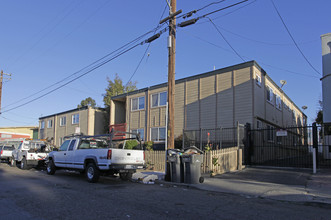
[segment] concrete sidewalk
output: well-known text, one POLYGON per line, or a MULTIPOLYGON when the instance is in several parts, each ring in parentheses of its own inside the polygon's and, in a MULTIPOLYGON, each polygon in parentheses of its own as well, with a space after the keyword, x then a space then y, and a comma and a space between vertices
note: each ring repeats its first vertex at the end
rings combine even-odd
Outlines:
POLYGON ((196 188, 201 190, 237 194, 247 197, 247 198, 252 197, 265 198, 283 201, 302 202, 309 202, 331 204, 331 170, 319 170, 316 174, 312 174, 312 170, 301 170, 261 168, 247 168, 241 171, 223 174, 212 177, 204 174, 205 181, 201 184, 189 184, 168 182, 164 181, 164 173, 160 172, 146 172, 144 171, 136 173, 133 178, 146 184, 152 184, 157 183, 188 186, 196 188))

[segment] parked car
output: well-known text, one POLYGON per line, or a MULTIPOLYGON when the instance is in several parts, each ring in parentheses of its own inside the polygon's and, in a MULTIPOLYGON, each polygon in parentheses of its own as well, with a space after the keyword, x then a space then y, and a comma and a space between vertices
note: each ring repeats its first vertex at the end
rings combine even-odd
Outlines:
POLYGON ((16 166, 16 164, 20 164, 20 168, 23 169, 27 169, 34 166, 44 166, 46 161, 48 157, 48 154, 51 150, 50 146, 45 140, 41 140, 25 139, 27 140, 23 140, 17 149, 13 150, 12 155, 11 166, 16 166))
POLYGON ((64 169, 77 170, 85 174, 88 181, 91 182, 97 182, 101 173, 107 175, 119 174, 121 179, 130 179, 132 175, 137 169, 141 169, 145 167, 145 156, 139 138, 132 138, 117 140, 113 140, 111 135, 115 133, 113 130, 112 134, 93 136, 75 136, 67 137, 64 142, 57 151, 52 151, 49 155, 49 159, 47 167, 47 172, 49 175, 53 175, 57 169, 64 169), (134 139, 136 143, 131 144, 134 139), (130 139, 130 147, 128 144, 130 139))
POLYGON ((12 145, 2 145, 0 148, 0 159, 1 161, 6 160, 8 163, 11 160, 12 156, 12 151, 16 148, 12 145))

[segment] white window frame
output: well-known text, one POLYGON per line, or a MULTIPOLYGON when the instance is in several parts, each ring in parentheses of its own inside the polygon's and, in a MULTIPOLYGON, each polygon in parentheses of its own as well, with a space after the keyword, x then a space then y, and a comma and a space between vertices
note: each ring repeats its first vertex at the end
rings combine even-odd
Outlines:
POLYGON ((51 119, 47 121, 47 128, 52 128, 53 122, 52 124, 53 120, 51 119))
POLYGON ((276 94, 275 97, 276 95, 276 108, 280 110, 281 110, 282 106, 282 103, 280 95, 276 94))
POLYGON ((255 75, 256 79, 255 77, 256 84, 260 87, 261 87, 262 81, 261 82, 261 77, 257 72, 255 75))
POLYGON ((165 139, 160 139, 160 129, 164 129, 165 131, 164 138, 166 138, 166 131, 165 129, 167 128, 163 127, 152 127, 154 128, 150 128, 150 140, 156 142, 165 142, 165 139), (157 129, 157 139, 155 140, 152 139, 152 129, 157 129))
POLYGON ((167 91, 164 91, 162 92, 151 94, 151 108, 155 108, 163 106, 166 106, 167 98, 167 91), (161 102, 161 94, 166 94, 166 99, 164 104, 159 103, 161 102), (152 105, 154 104, 153 100, 153 96, 157 96, 157 101, 156 105, 152 105))
POLYGON ((45 121, 41 121, 40 129, 44 129, 45 127, 45 121))
POLYGON ((64 117, 60 117, 60 124, 59 122, 60 126, 66 126, 66 116, 62 116, 64 117))
POLYGON ((80 116, 79 118, 79 113, 75 114, 73 114, 72 117, 72 124, 79 124, 80 116))
MULTIPOLYGON (((133 129, 132 128, 131 133, 140 133, 140 137, 143 142, 144 140, 144 128, 140 128, 138 129, 133 129)), ((134 137, 136 136, 131 134, 131 138, 136 138, 134 137)))
POLYGON ((131 101, 131 111, 135 111, 144 110, 145 108, 145 96, 141 96, 141 97, 132 98, 131 101), (133 103, 133 101, 137 101, 137 108, 134 108, 133 103), (143 100, 143 107, 140 106, 140 101, 143 100))
POLYGON ((272 104, 273 104, 273 95, 274 97, 273 89, 269 86, 267 86, 267 101, 272 104), (269 95, 269 100, 268 97, 268 93, 269 95))

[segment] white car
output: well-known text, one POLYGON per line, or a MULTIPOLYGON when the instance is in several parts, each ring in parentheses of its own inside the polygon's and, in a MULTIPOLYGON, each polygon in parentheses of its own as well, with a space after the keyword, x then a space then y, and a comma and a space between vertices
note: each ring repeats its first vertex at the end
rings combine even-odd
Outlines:
POLYGON ((28 169, 29 167, 41 165, 45 165, 45 161, 46 161, 48 157, 48 153, 51 151, 50 147, 45 141, 41 140, 25 139, 27 140, 23 140, 17 149, 13 150, 12 155, 11 166, 16 166, 16 164, 20 164, 20 168, 23 169, 28 169))
POLYGON ((6 144, 2 146, 0 146, 0 157, 1 161, 5 160, 9 162, 11 160, 12 156, 12 151, 16 148, 12 145, 8 145, 6 144))
POLYGON ((111 140, 110 135, 98 136, 74 136, 67 138, 57 151, 52 151, 49 155, 49 161, 47 167, 47 172, 49 175, 53 175, 57 169, 62 169, 77 170, 85 174, 88 181, 91 182, 97 182, 101 173, 110 175, 115 174, 119 174, 121 179, 130 179, 133 173, 138 169, 143 169, 145 166, 145 155, 140 143, 136 140, 130 140, 136 142, 136 149, 132 148, 132 144, 128 150, 127 140, 111 140))

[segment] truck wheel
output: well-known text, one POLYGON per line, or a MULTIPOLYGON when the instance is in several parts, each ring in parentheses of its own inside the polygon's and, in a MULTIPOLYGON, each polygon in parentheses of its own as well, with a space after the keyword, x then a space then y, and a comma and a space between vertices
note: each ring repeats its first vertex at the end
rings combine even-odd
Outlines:
POLYGON ((13 158, 12 157, 10 163, 11 167, 15 167, 16 165, 16 160, 13 158))
POLYGON ((26 170, 28 168, 26 158, 23 158, 20 164, 20 168, 23 170, 26 170))
POLYGON ((53 160, 49 160, 48 164, 47 165, 46 171, 48 175, 54 175, 56 170, 56 168, 53 160))
POLYGON ((94 163, 89 163, 86 168, 86 177, 88 181, 88 182, 95 183, 97 182, 100 176, 100 172, 94 163))
POLYGON ((121 179, 126 181, 127 180, 131 180, 132 178, 133 173, 131 172, 123 172, 125 173, 120 173, 120 177, 121 179))

